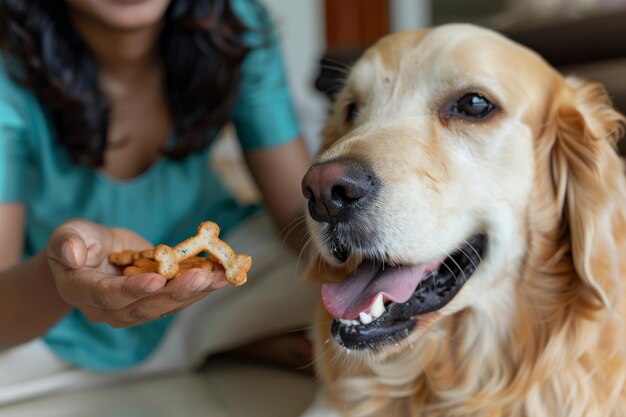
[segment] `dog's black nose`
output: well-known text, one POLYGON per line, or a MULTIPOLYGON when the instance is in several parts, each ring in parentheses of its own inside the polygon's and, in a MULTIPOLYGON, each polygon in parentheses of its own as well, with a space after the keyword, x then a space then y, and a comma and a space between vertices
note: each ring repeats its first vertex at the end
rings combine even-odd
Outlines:
POLYGON ((313 165, 306 174, 302 182, 302 190, 304 195, 308 200, 308 209, 312 218, 317 221, 331 223, 346 221, 355 209, 363 208, 374 196, 378 187, 379 181, 371 169, 362 162, 352 159, 347 160, 338 160, 325 162, 313 165))

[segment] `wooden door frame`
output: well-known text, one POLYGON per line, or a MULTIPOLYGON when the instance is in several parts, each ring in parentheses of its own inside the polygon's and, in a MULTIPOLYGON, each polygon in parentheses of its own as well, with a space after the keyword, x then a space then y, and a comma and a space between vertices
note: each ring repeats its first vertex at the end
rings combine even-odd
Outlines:
POLYGON ((390 15, 389 0, 325 0, 325 20, 327 51, 362 49, 370 45, 382 36, 389 32, 390 24, 390 15))

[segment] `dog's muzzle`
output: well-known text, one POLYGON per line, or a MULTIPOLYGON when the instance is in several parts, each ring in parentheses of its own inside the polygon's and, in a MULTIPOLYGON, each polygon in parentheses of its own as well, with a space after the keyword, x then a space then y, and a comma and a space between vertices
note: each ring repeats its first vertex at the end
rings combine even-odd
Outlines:
POLYGON ((312 218, 319 222, 334 224, 348 221, 354 212, 364 208, 373 200, 379 188, 379 181, 372 170, 365 163, 355 159, 344 159, 324 162, 313 165, 306 174, 302 182, 302 192, 308 200, 308 209, 312 218))

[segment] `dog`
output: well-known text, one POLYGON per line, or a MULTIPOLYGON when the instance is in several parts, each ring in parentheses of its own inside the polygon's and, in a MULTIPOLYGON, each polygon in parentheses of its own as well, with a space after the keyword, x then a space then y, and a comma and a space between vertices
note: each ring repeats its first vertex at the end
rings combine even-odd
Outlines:
POLYGON ((321 151, 301 183, 308 204, 307 222, 315 254, 306 275, 321 283, 321 303, 316 315, 314 351, 317 371, 323 384, 322 394, 307 416, 550 417, 626 417, 626 185, 623 162, 615 150, 615 142, 624 134, 624 117, 613 108, 602 86, 560 74, 536 53, 490 30, 466 24, 451 24, 429 29, 390 34, 377 42, 354 65, 334 103, 325 129, 321 151))

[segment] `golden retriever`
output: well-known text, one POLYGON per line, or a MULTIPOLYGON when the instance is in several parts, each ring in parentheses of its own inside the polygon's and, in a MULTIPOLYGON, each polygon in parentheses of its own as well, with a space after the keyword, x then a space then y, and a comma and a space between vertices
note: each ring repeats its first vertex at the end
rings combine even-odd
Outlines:
POLYGON ((327 123, 322 151, 302 182, 308 202, 307 220, 317 254, 307 274, 322 283, 322 301, 316 322, 316 361, 327 409, 313 409, 309 415, 468 417, 626 417, 626 187, 623 164, 613 146, 623 133, 624 117, 614 110, 602 86, 560 75, 537 54, 490 30, 456 23, 432 29, 388 35, 368 50, 351 70, 327 123))

